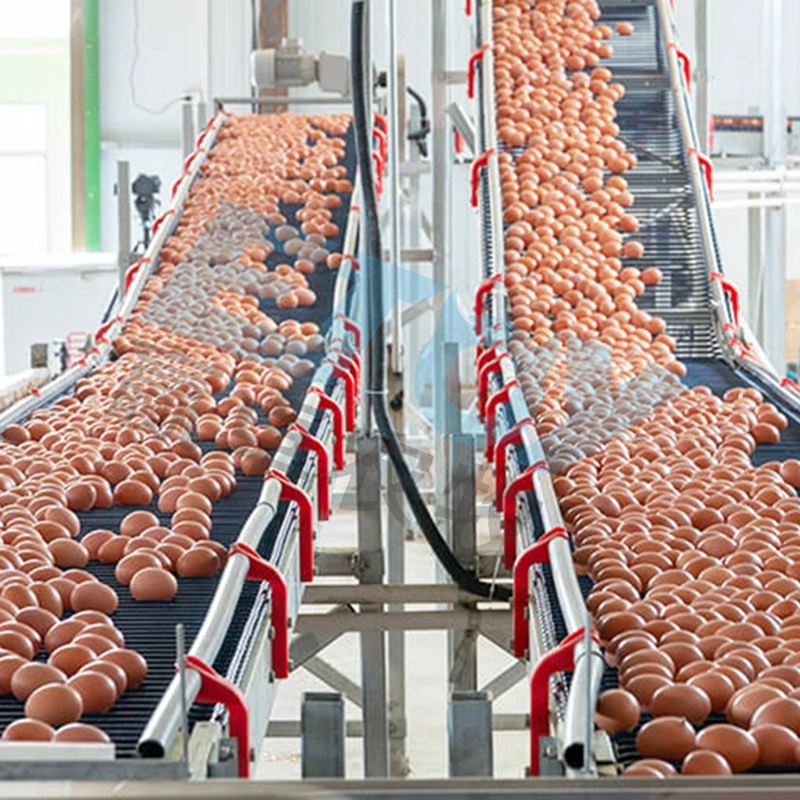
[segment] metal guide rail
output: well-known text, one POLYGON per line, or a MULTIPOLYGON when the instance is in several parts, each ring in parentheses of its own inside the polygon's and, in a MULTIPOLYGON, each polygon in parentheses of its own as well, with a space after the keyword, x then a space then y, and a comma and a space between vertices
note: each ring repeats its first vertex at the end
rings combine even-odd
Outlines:
POLYGON ((496 462, 497 506, 504 513, 505 565, 514 572, 514 655, 528 659, 534 668, 531 679, 531 741, 530 774, 539 775, 543 766, 540 751, 542 737, 556 736, 558 752, 549 762, 563 761, 571 774, 587 775, 593 772, 591 759, 594 709, 603 671, 602 654, 587 625, 588 617, 572 563, 571 551, 541 444, 516 377, 515 367, 508 351, 506 336, 506 303, 503 279, 503 230, 494 99, 494 67, 491 46, 491 3, 479 2, 476 16, 477 52, 481 52, 477 78, 479 97, 479 139, 483 152, 473 166, 473 186, 477 191, 482 227, 484 280, 476 296, 476 333, 479 337, 478 360, 479 404, 487 426, 487 460, 496 462), (552 670, 545 655, 563 648, 570 650, 573 692, 563 667, 552 670))
MULTIPOLYGON (((677 344, 676 354, 687 366, 686 386, 705 384, 720 395, 735 385, 754 385, 785 414, 791 423, 780 445, 759 446, 753 458, 755 464, 796 455, 800 444, 800 396, 795 385, 780 379, 766 360, 739 315, 737 292, 724 277, 710 211, 711 177, 705 157, 697 151, 697 138, 692 121, 682 55, 674 42, 674 21, 668 0, 599 0, 605 23, 623 20, 633 21, 637 35, 615 41, 615 55, 605 63, 626 85, 626 96, 616 105, 620 137, 639 160, 638 168, 627 174, 641 228, 636 236, 645 246, 644 266, 657 266, 665 277, 661 284, 649 288, 639 300, 640 307, 664 318, 677 344)), ((477 332, 482 335, 478 366, 485 388, 484 405, 494 393, 503 395, 487 419, 487 437, 511 442, 508 457, 497 461, 498 488, 513 485, 520 474, 544 457, 524 400, 515 381, 515 368, 505 343, 505 320, 502 290, 502 245, 498 248, 493 203, 499 208, 499 184, 487 169, 480 180, 485 280, 481 288, 492 301, 476 303, 477 332)), ((545 652, 586 622, 583 600, 592 587, 588 578, 576 579, 567 546, 562 564, 550 554, 551 564, 533 567, 530 592, 536 613, 531 615, 530 642, 537 641, 545 652), (570 602, 571 591, 579 583, 578 595, 570 602)), ((557 717, 564 720, 562 757, 567 768, 589 769, 581 745, 592 741, 593 711, 599 690, 618 686, 616 673, 597 658, 590 669, 582 669, 576 657, 574 674, 554 678, 551 688, 557 717)), ((528 547, 544 533, 563 526, 546 469, 534 469, 532 493, 528 493, 516 531, 521 549, 528 547)), ((491 105, 481 102, 481 145, 491 154, 494 146, 491 105)), ((636 758, 633 734, 614 737, 618 759, 625 763, 636 758)), ((491 64, 484 55, 478 82, 482 95, 493 94, 491 64)), ((479 46, 491 41, 491 16, 479 8, 479 46)), ((532 726, 531 764, 539 762, 532 726)), ((542 653, 534 653, 532 643, 529 656, 533 664, 542 653)))
MULTIPOLYGON (((140 651, 148 661, 148 678, 140 688, 126 692, 108 714, 82 717, 82 721, 102 726, 114 742, 116 760, 108 762, 108 752, 88 755, 85 761, 60 761, 59 745, 42 744, 16 762, 0 761, 0 779, 31 775, 25 759, 34 758, 37 777, 135 778, 205 777, 206 761, 215 754, 229 721, 226 707, 194 704, 202 685, 195 668, 176 676, 175 627, 179 622, 185 629, 189 655, 208 665, 241 689, 250 712, 243 738, 258 744, 265 734, 277 678, 288 676, 288 630, 297 613, 303 583, 313 579, 313 536, 322 510, 326 518, 329 471, 341 467, 345 434, 353 418, 360 332, 353 319, 359 273, 354 258, 359 220, 357 190, 333 214, 343 234, 336 246, 344 258, 336 273, 324 268, 309 277, 319 302, 303 321, 317 321, 325 333, 325 346, 315 359, 318 368, 310 379, 297 379, 286 397, 300 413, 281 443, 265 479, 237 475, 237 490, 214 505, 212 516, 214 538, 233 548, 224 569, 216 578, 180 580, 180 592, 172 603, 138 604, 121 592, 116 619, 126 636, 126 644, 140 651), (208 740, 208 726, 201 726, 202 741, 189 740, 192 764, 187 763, 181 737, 189 735, 196 722, 211 719, 214 735, 208 740), (265 569, 258 559, 270 561, 270 580, 256 579, 265 569)), ((120 333, 158 259, 160 249, 177 224, 190 189, 227 116, 218 112, 200 137, 173 189, 173 201, 154 226, 153 241, 142 259, 129 271, 124 292, 109 320, 95 335, 97 346, 85 361, 0 415, 0 427, 25 420, 31 412, 70 392, 76 381, 113 356, 113 338, 120 333)), ((117 507, 80 514, 83 529, 117 526, 129 508, 117 507)), ((0 724, 20 716, 18 703, 0 698, 0 724)), ((87 568, 102 580, 113 581, 113 565, 90 564, 87 568)), ((240 757, 232 774, 246 776, 251 755, 248 748, 240 757)), ((347 172, 354 177, 352 130, 348 136, 347 172)), ((213 449, 213 443, 200 442, 203 452, 213 449)), ((163 518, 154 505, 149 510, 163 518)))

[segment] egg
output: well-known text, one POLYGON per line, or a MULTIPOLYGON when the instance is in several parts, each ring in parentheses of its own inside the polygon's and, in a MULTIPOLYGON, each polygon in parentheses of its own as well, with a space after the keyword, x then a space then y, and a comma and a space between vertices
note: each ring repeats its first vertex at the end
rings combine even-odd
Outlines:
POLYGON ((623 689, 611 689, 602 693, 598 699, 595 716, 595 722, 601 729, 612 735, 625 731, 631 731, 639 723, 640 711, 639 703, 634 695, 623 689))
POLYGON ((40 720, 26 718, 17 720, 8 725, 3 732, 2 739, 8 741, 17 741, 40 742, 52 741, 55 735, 55 730, 48 724, 40 720))
POLYGON ((115 572, 115 576, 119 583, 127 586, 138 571, 147 567, 162 567, 161 563, 155 555, 145 552, 132 552, 121 559, 118 563, 115 572))
POLYGON ((107 652, 100 656, 100 661, 107 661, 117 665, 124 671, 130 688, 136 688, 143 682, 147 674, 148 667, 146 661, 140 654, 135 651, 127 649, 115 649, 107 652))
POLYGON ((104 584, 92 582, 86 582, 75 586, 70 596, 70 605, 76 611, 91 609, 100 611, 106 614, 111 614, 115 612, 118 606, 118 598, 116 592, 110 587, 104 584))
POLYGON ((220 561, 216 554, 209 548, 195 546, 184 552, 177 561, 176 568, 177 574, 182 577, 192 578, 203 577, 212 577, 220 570, 220 561))
POLYGON ((114 685, 117 698, 123 694, 127 688, 128 684, 128 680, 125 672, 119 665, 109 661, 96 660, 89 663, 82 667, 76 674, 81 674, 87 671, 97 673, 101 673, 110 679, 114 685))
POLYGON ((798 738, 794 731, 779 725, 767 724, 753 727, 749 731, 757 743, 759 748, 759 766, 768 767, 795 767, 797 763, 796 750, 798 746, 798 738))
POLYGON ((59 742, 82 743, 112 743, 107 734, 98 727, 76 722, 62 726, 55 732, 54 741, 59 742))
POLYGON ((750 719, 750 726, 754 728, 766 724, 778 725, 790 729, 796 734, 800 733, 800 701, 785 697, 780 697, 769 700, 758 708, 750 719))
POLYGON ((732 775, 731 767, 725 758, 716 751, 700 749, 692 752, 687 755, 684 760, 681 769, 681 774, 695 776, 727 776, 732 775))
POLYGON ((751 734, 746 731, 734 726, 725 724, 714 724, 697 733, 696 742, 697 749, 714 751, 725 759, 734 773, 746 772, 758 762, 760 754, 758 744, 751 734))
POLYGON ((48 664, 58 669, 66 675, 70 677, 79 671, 79 669, 92 661, 96 659, 95 653, 87 647, 82 645, 65 644, 53 651, 48 659, 48 664))
POLYGON ((30 662, 21 666, 13 673, 10 686, 11 692, 17 700, 24 701, 37 689, 43 686, 56 683, 66 683, 66 675, 60 670, 48 664, 36 662, 30 662))
POLYGON ((77 721, 83 712, 83 703, 80 695, 75 689, 68 685, 56 684, 48 684, 37 689, 25 700, 25 713, 28 718, 38 720, 52 726, 58 726, 77 721))
POLYGON ((27 659, 15 653, 8 653, 4 654, 0 654, 0 695, 5 695, 11 693, 11 682, 16 671, 28 663, 27 659))
POLYGON ((650 702, 650 710, 654 717, 675 716, 683 717, 695 726, 699 725, 710 715, 712 707, 708 695, 700 688, 686 684, 677 684, 658 689, 653 695, 650 702))
POLYGON ((112 707, 118 696, 116 683, 108 676, 98 671, 91 670, 88 664, 69 679, 68 686, 75 690, 81 697, 84 713, 105 713, 112 707))
POLYGON ((656 758, 668 761, 680 762, 690 752, 695 749, 695 733, 693 728, 685 719, 675 716, 664 716, 643 724, 636 737, 636 747, 641 756, 645 758, 656 758))
POLYGON ((139 601, 171 601, 178 591, 178 585, 174 576, 161 567, 145 567, 134 574, 130 584, 130 590, 133 597, 139 601))

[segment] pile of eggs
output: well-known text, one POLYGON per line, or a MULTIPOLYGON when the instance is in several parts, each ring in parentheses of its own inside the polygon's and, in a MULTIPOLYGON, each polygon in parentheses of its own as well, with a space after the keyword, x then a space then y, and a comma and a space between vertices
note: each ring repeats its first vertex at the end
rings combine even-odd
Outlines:
MULTIPOLYGON (((624 173, 637 164, 619 137, 615 107, 626 91, 599 62, 613 53, 611 28, 598 23, 601 13, 593 0, 493 0, 493 24, 499 137, 507 149, 500 157, 505 227, 505 278, 513 327, 510 350, 517 364, 520 383, 547 452, 564 520, 573 538, 575 570, 594 581, 587 603, 609 664, 617 668, 621 687, 603 693, 598 703, 596 724, 613 735, 638 728, 643 713, 652 716, 636 734, 640 759, 625 770, 631 776, 724 775, 759 767, 798 767, 800 759, 800 461, 771 462, 755 467, 750 459, 757 445, 777 444, 789 421, 753 388, 732 389, 720 398, 703 386, 686 391, 678 378, 685 374, 663 320, 638 310, 635 299, 663 276, 654 268, 640 270, 630 262, 644 255, 642 246, 631 237, 639 228, 624 173), (726 721, 709 725, 710 715, 724 715, 726 721)), ((633 35, 630 23, 619 23, 617 35, 633 35)))
POLYGON ((228 118, 187 200, 185 209, 114 348, 115 358, 76 383, 73 394, 33 413, 25 424, 7 426, 0 445, 0 695, 13 695, 23 717, 5 727, 3 740, 109 741, 103 730, 80 722, 82 715, 108 712, 122 694, 142 684, 148 667, 142 655, 125 647, 124 633, 113 623, 121 591, 140 602, 172 600, 180 589, 178 578, 213 578, 226 564, 227 549, 213 538, 213 505, 236 489, 238 472, 248 476, 265 475, 286 428, 297 418, 285 395, 296 379, 311 376, 315 364, 309 357, 325 345, 316 324, 286 318, 287 310, 317 302, 307 278, 318 268, 336 268, 342 261, 328 241, 340 233, 330 217, 352 187, 340 162, 350 118, 343 115, 313 117, 284 115, 228 118), (133 507, 115 530, 90 528, 82 514, 116 505, 133 507), (87 568, 93 563, 114 565, 117 588, 101 583, 87 568), (284 263, 272 271, 266 262, 278 248, 284 263), (275 302, 275 312, 265 313, 258 302, 275 302), (204 454, 197 442, 213 442, 213 450, 204 454))

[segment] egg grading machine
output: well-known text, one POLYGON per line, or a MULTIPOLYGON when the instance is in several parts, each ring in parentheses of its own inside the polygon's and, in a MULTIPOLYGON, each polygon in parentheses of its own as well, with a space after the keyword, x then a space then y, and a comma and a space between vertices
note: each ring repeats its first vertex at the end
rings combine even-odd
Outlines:
MULTIPOLYGON (((232 549, 224 570, 214 578, 181 580, 179 595, 170 603, 136 603, 124 589, 114 618, 126 637, 126 644, 142 653, 150 666, 147 678, 140 688, 126 692, 109 712, 82 720, 103 727, 115 745, 87 745, 77 749, 58 744, 4 743, 0 751, 0 780, 36 777, 40 779, 162 779, 229 775, 245 777, 266 730, 277 679, 288 676, 288 638, 305 582, 313 578, 313 537, 328 489, 330 463, 341 469, 345 431, 351 429, 355 401, 351 354, 357 362, 358 327, 351 319, 356 301, 357 272, 353 259, 358 227, 357 190, 333 214, 342 234, 333 246, 345 257, 336 273, 323 266, 308 280, 319 296, 315 307, 292 313, 319 324, 327 339, 312 378, 298 378, 286 396, 300 413, 277 450, 265 479, 238 475, 235 493, 213 505, 213 537, 232 549), (189 655, 241 690, 245 707, 213 702, 217 678, 207 679, 196 667, 176 672, 176 639, 189 655)), ((173 189, 172 203, 153 226, 153 238, 143 258, 128 271, 121 299, 95 334, 96 346, 83 361, 0 414, 0 428, 26 420, 31 413, 70 393, 78 380, 113 357, 113 340, 120 334, 159 258, 160 250, 178 222, 187 197, 228 115, 219 111, 202 132, 173 189)), ((117 507, 80 513, 83 533, 97 527, 116 528, 130 508, 117 507)), ((0 698, 0 726, 21 715, 21 705, 11 697, 0 698)), ((91 562, 87 570, 114 586, 113 566, 91 562)), ((353 178, 352 136, 350 132, 346 161, 353 178)), ((270 306, 269 313, 279 321, 285 313, 270 306)), ((281 258, 279 248, 268 263, 281 258)), ((148 510, 163 518, 154 504, 148 510)))
MULTIPOLYGON (((615 773, 615 764, 626 765, 637 759, 635 732, 611 737, 594 730, 593 717, 599 691, 619 686, 616 670, 607 666, 589 631, 590 621, 583 602, 592 587, 589 578, 576 578, 569 545, 543 449, 517 380, 517 367, 508 350, 505 292, 503 282, 503 230, 494 99, 491 41, 491 3, 481 2, 478 7, 476 64, 480 99, 480 156, 473 177, 478 192, 483 236, 484 279, 476 295, 476 331, 481 338, 477 366, 487 428, 487 457, 495 459, 498 492, 507 487, 498 507, 504 510, 506 565, 514 571, 514 641, 516 654, 531 663, 531 775, 591 775, 615 773)), ((683 381, 687 387, 706 385, 719 395, 736 386, 754 386, 789 419, 780 444, 758 446, 752 458, 754 465, 797 456, 800 445, 800 388, 777 374, 741 318, 737 290, 725 279, 711 213, 712 177, 710 163, 698 150, 698 140, 692 117, 687 56, 679 49, 670 0, 598 0, 605 24, 624 20, 634 23, 635 35, 615 41, 615 53, 605 63, 626 86, 626 95, 617 104, 620 137, 638 157, 638 167, 627 174, 642 227, 636 236, 644 245, 648 265, 658 266, 666 279, 639 298, 639 307, 663 317, 677 344, 676 354, 689 370, 683 381)), ((719 713, 709 718, 705 725, 726 721, 719 713)))

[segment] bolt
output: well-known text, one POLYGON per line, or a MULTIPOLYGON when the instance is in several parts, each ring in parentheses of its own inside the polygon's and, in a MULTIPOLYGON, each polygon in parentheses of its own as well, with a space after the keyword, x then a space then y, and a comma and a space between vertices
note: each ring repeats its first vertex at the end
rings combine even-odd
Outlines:
POLYGON ((545 757, 552 760, 556 759, 558 754, 556 746, 552 744, 547 744, 544 749, 544 753, 545 757))

